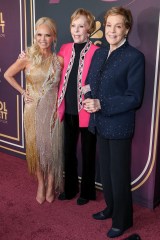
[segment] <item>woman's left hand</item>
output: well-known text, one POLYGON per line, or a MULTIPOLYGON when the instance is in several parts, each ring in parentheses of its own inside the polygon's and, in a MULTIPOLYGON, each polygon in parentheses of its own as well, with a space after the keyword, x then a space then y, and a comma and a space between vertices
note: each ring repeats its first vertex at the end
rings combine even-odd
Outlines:
POLYGON ((102 108, 101 107, 99 99, 92 99, 88 98, 84 100, 83 103, 83 108, 89 113, 93 113, 98 111, 102 108))

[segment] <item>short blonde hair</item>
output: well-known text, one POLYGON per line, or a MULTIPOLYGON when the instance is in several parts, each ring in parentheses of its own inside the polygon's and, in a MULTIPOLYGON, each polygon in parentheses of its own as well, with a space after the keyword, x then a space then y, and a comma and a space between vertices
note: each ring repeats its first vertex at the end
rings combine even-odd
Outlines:
POLYGON ((126 29, 130 29, 129 30, 132 28, 133 20, 131 12, 129 9, 126 9, 122 7, 113 7, 107 11, 104 16, 104 25, 106 25, 107 20, 108 16, 113 15, 120 15, 124 17, 124 22, 126 29))
MULTIPOLYGON (((39 65, 41 64, 43 59, 42 60, 42 55, 40 51, 40 49, 38 45, 35 40, 31 47, 27 48, 26 52, 29 59, 30 61, 31 59, 32 65, 39 65)), ((55 47, 57 40, 57 31, 56 24, 54 20, 48 17, 43 17, 39 19, 38 19, 35 25, 35 33, 34 38, 36 37, 36 33, 39 26, 43 24, 45 24, 50 28, 52 35, 53 33, 54 38, 54 42, 53 43, 55 47)))
POLYGON ((87 20, 87 22, 89 26, 88 33, 91 34, 93 33, 96 27, 95 22, 95 18, 91 12, 83 8, 78 8, 71 16, 70 23, 70 27, 71 25, 73 21, 73 20, 77 19, 81 16, 85 16, 87 20))

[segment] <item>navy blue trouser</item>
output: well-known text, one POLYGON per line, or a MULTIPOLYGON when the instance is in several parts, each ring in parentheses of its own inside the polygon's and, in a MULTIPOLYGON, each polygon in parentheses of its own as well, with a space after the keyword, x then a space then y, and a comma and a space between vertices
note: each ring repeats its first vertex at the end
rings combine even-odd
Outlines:
POLYGON ((97 136, 97 142, 99 150, 100 173, 103 189, 104 196, 107 206, 108 212, 112 213, 112 227, 124 230, 132 226, 133 222, 132 196, 131 191, 131 173, 130 175, 131 169, 131 139, 122 139, 114 140, 104 139, 103 137, 97 136))

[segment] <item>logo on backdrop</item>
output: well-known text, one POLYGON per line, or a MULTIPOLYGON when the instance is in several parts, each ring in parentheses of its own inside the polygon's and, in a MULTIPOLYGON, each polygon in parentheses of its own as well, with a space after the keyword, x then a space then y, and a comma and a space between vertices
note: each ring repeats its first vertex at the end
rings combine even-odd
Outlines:
POLYGON ((6 104, 6 102, 4 102, 0 101, 0 122, 5 123, 7 123, 8 112, 6 104))
POLYGON ((96 21, 96 29, 95 30, 90 37, 92 39, 99 39, 95 41, 94 44, 97 45, 98 44, 102 44, 101 38, 102 40, 103 36, 103 30, 102 32, 101 27, 102 25, 100 21, 96 21))
POLYGON ((4 16, 2 12, 0 12, 0 37, 5 37, 5 25, 4 16))

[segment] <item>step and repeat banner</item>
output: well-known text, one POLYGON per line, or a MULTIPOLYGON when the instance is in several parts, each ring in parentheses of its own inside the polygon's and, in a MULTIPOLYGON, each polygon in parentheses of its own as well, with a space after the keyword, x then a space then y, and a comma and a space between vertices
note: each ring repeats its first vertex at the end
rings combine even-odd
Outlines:
MULTIPOLYGON (((24 158, 25 154, 25 148, 23 128, 23 100, 21 96, 4 80, 3 75, 5 71, 17 58, 19 53, 23 47, 24 41, 24 22, 23 5, 21 1, 15 0, 13 5, 9 0, 1 0, 0 5, 0 147, 1 149, 10 153, 17 154, 24 158)), ((22 85, 26 84, 24 82, 23 73, 16 75, 17 81, 22 85)))
MULTIPOLYGON (((6 151, 11 154, 15 153, 20 154, 23 158, 25 155, 25 148, 23 128, 23 103, 21 97, 8 84, 3 78, 4 71, 17 57, 20 51, 25 48, 25 45, 30 45, 33 40, 34 28, 34 24, 37 19, 43 16, 47 16, 52 18, 56 21, 58 29, 58 37, 57 52, 62 44, 68 42, 72 41, 70 34, 70 16, 76 9, 82 7, 88 9, 95 15, 96 21, 96 29, 91 38, 94 43, 100 46, 105 44, 104 36, 103 19, 104 14, 111 6, 123 6, 129 8, 132 12, 134 20, 134 25, 129 37, 129 42, 134 46, 144 53, 146 61, 146 79, 143 105, 138 111, 136 117, 136 128, 132 148, 132 182, 131 182, 134 200, 144 206, 151 208, 155 207, 160 202, 160 194, 159 192, 160 186, 156 186, 155 179, 160 183, 160 174, 157 170, 157 150, 159 126, 160 93, 159 84, 159 72, 160 68, 159 59, 160 36, 159 23, 159 15, 160 9, 159 0, 147 0, 143 1, 133 0, 58 0, 33 0, 27 1, 23 0, 19 1, 14 0, 14 5, 10 6, 10 0, 1 0, 0 7, 0 146, 2 151, 6 151)), ((96 181, 97 187, 101 187, 99 174, 98 157, 97 152, 97 172, 96 181)), ((23 86, 25 83, 23 73, 16 77, 23 86)), ((79 162, 81 162, 80 147, 79 145, 79 162)), ((81 170, 79 167, 79 174, 81 177, 81 170)))

